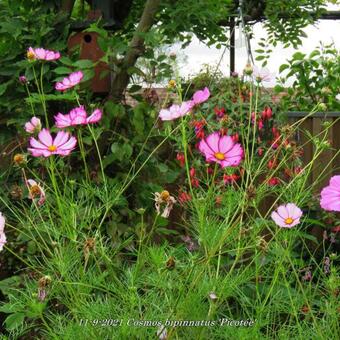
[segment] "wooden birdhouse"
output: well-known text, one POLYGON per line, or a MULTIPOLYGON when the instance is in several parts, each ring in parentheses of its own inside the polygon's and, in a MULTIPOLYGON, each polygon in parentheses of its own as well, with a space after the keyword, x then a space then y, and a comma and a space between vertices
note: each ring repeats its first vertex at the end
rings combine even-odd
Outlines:
POLYGON ((71 51, 79 45, 80 51, 80 59, 88 59, 94 62, 98 62, 94 69, 95 74, 91 81, 91 88, 94 93, 108 93, 110 89, 110 70, 109 65, 99 60, 104 56, 104 52, 100 48, 98 42, 98 33, 94 32, 78 32, 72 35, 71 35, 68 41, 68 49, 71 51))

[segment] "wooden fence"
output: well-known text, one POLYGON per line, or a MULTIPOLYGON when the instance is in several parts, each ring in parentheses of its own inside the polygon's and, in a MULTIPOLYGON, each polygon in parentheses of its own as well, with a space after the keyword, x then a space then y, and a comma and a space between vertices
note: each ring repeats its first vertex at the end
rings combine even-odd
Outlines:
MULTIPOLYGON (((304 120, 299 126, 295 135, 295 139, 298 144, 303 145, 304 154, 303 154, 302 159, 304 164, 308 164, 313 158, 315 151, 315 147, 308 136, 307 131, 313 136, 319 135, 319 139, 322 140, 326 132, 326 139, 331 143, 331 149, 324 150, 314 163, 309 180, 309 184, 319 181, 315 186, 316 191, 318 191, 323 187, 328 184, 329 179, 332 175, 339 174, 340 176, 340 151, 337 156, 336 154, 340 147, 340 112, 317 112, 304 120), (329 124, 331 127, 325 130, 325 125, 329 124)), ((289 125, 308 116, 309 112, 287 112, 289 125)))

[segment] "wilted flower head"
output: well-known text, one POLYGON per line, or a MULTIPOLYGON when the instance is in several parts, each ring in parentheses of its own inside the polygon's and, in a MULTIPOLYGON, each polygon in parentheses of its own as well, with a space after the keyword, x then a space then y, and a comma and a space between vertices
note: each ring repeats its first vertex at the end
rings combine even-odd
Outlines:
POLYGON ((59 91, 64 91, 75 86, 80 83, 83 77, 84 76, 82 71, 78 71, 71 73, 69 76, 64 78, 61 82, 57 82, 55 85, 55 89, 59 91))
POLYGON ((199 145, 199 149, 202 154, 206 157, 206 162, 215 162, 221 165, 222 168, 229 166, 235 166, 239 165, 242 159, 243 155, 243 150, 240 144, 235 144, 231 136, 222 136, 217 132, 211 134, 204 139, 200 141, 199 145))
POLYGON ((303 277, 302 278, 303 281, 310 281, 312 280, 312 276, 311 267, 307 267, 303 269, 304 273, 303 277))
POLYGON ((187 249, 191 252, 197 249, 198 249, 198 245, 197 242, 192 239, 189 235, 184 235, 186 236, 181 236, 181 238, 186 245, 187 249))
POLYGON ((38 300, 41 302, 43 302, 45 299, 47 295, 47 288, 50 284, 52 280, 50 276, 47 275, 39 279, 38 284, 38 300))
POLYGON ((26 155, 22 154, 15 154, 13 158, 13 161, 15 165, 21 167, 27 164, 27 160, 26 155))
POLYGON ((42 60, 51 61, 56 60, 60 58, 60 53, 58 52, 53 51, 49 50, 46 50, 42 48, 38 48, 32 49, 34 48, 30 47, 29 48, 27 51, 27 58, 30 60, 42 60))
POLYGON ((77 142, 76 138, 72 136, 67 132, 59 131, 53 140, 51 133, 48 129, 43 129, 39 132, 38 139, 40 140, 37 140, 33 137, 30 138, 30 146, 32 147, 27 149, 34 157, 38 157, 42 156, 44 157, 48 157, 54 154, 57 154, 63 156, 69 155, 71 151, 75 148, 77 142))
POLYGON ((43 189, 36 181, 32 179, 28 179, 27 181, 27 185, 29 193, 28 194, 28 198, 32 200, 38 199, 38 205, 40 206, 45 202, 46 198, 46 197, 45 193, 43 189))
POLYGON ((32 117, 31 120, 25 123, 25 131, 31 134, 39 132, 41 129, 41 123, 40 119, 36 117, 32 117))
POLYGON ((330 180, 329 185, 323 188, 321 192, 321 196, 320 205, 324 210, 329 211, 340 211, 340 177, 338 174, 337 176, 333 176, 330 180))
POLYGON ((23 191, 21 187, 17 185, 13 185, 10 190, 10 194, 12 199, 15 200, 21 200, 23 197, 23 191))
POLYGON ((261 81, 268 82, 269 82, 273 80, 274 76, 267 68, 259 69, 259 68, 255 66, 253 71, 253 75, 254 79, 258 82, 263 82, 261 81))
POLYGON ((291 228, 296 225, 300 223, 300 219, 303 213, 302 213, 301 209, 297 207, 294 203, 287 203, 289 204, 279 206, 277 210, 273 212, 272 211, 271 217, 278 226, 285 228, 291 228))
POLYGON ((165 205, 165 207, 162 214, 161 215, 162 217, 167 218, 172 210, 173 206, 176 202, 175 198, 171 196, 169 192, 165 190, 160 193, 156 192, 154 195, 155 207, 158 215, 159 213, 160 215, 161 205, 165 205))
POLYGON ((7 242, 5 233, 4 232, 5 223, 5 219, 1 212, 0 213, 0 251, 2 251, 4 246, 6 243, 7 242))
POLYGON ((54 117, 55 119, 56 126, 59 128, 64 128, 66 127, 80 125, 96 123, 101 120, 102 116, 102 111, 98 109, 97 109, 89 116, 87 116, 87 114, 84 108, 84 106, 80 106, 71 110, 68 114, 62 115, 64 114, 59 113, 54 117))
POLYGON ((91 252, 96 253, 96 242, 95 238, 89 238, 85 241, 83 249, 85 261, 85 268, 86 266, 91 252))
POLYGON ((325 274, 329 274, 330 272, 330 259, 329 257, 325 257, 324 260, 324 272, 325 274))
POLYGON ((184 102, 180 105, 174 104, 168 109, 162 109, 159 114, 160 119, 163 121, 168 121, 173 120, 186 115, 190 112, 191 108, 190 103, 188 102, 184 102))

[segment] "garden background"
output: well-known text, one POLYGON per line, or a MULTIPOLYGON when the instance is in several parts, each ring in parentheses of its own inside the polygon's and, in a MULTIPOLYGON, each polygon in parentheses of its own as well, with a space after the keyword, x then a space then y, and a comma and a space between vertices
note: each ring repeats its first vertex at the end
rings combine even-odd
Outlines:
POLYGON ((339 155, 340 67, 339 46, 322 40, 308 54, 302 47, 306 27, 320 20, 339 20, 339 2, 320 0, 279 1, 185 0, 114 0, 110 1, 36 0, 11 1, 1 0, 0 5, 0 284, 2 302, 0 306, 1 339, 73 339, 77 337, 112 339, 284 339, 294 338, 339 339, 340 288, 339 269, 340 196, 339 155), (220 51, 220 58, 194 74, 183 68, 185 49, 194 40, 220 51), (279 67, 276 76, 268 67, 274 52, 294 48, 294 53, 279 67), (242 46, 247 58, 241 68, 237 55, 229 60, 230 71, 227 76, 225 63, 235 46, 242 46), (266 34, 254 45, 254 25, 260 21, 266 34))

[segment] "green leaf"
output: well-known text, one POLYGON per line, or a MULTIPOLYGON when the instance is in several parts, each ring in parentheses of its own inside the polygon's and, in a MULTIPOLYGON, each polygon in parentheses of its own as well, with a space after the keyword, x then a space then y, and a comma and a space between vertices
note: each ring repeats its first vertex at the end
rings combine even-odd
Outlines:
POLYGON ((13 330, 21 326, 25 318, 25 314, 21 312, 17 313, 15 313, 10 315, 6 318, 4 322, 7 330, 13 330))
POLYGON ((142 89, 142 86, 138 85, 132 85, 129 89, 128 88, 129 92, 133 93, 138 91, 142 89))
POLYGON ((142 77, 146 77, 145 73, 140 69, 134 66, 133 67, 129 67, 127 70, 128 74, 131 75, 136 74, 142 77))
POLYGON ((295 60, 303 60, 306 55, 306 54, 299 52, 297 52, 293 54, 292 58, 295 60))
POLYGON ((9 83, 3 83, 5 84, 1 84, 0 87, 0 96, 6 91, 8 84, 9 83))
POLYGON ((279 68, 279 73, 282 73, 285 69, 289 68, 289 65, 287 64, 282 64, 279 68))
POLYGON ((0 312, 2 312, 8 314, 14 313, 22 310, 22 307, 20 305, 11 303, 7 303, 1 306, 0 307, 0 312))
POLYGON ((64 74, 68 74, 72 72, 73 71, 69 68, 62 66, 60 66, 53 70, 53 72, 59 75, 59 74, 63 75, 64 74))
POLYGON ((21 282, 21 278, 18 276, 13 276, 0 281, 0 289, 4 295, 6 295, 21 282))
POLYGON ((86 69, 93 68, 94 66, 94 62, 92 60, 86 59, 81 59, 83 60, 79 60, 74 63, 74 66, 81 69, 86 69))
POLYGON ((118 104, 114 103, 111 101, 107 101, 104 106, 104 110, 106 115, 107 115, 111 118, 121 118, 126 114, 124 106, 122 104, 118 104))

